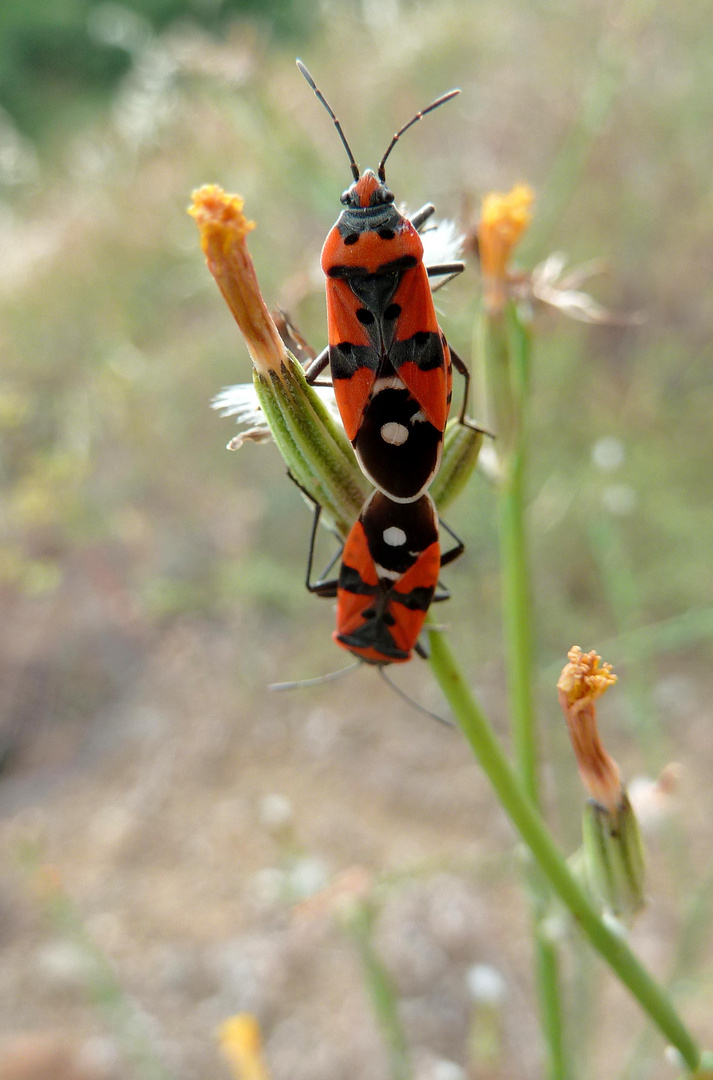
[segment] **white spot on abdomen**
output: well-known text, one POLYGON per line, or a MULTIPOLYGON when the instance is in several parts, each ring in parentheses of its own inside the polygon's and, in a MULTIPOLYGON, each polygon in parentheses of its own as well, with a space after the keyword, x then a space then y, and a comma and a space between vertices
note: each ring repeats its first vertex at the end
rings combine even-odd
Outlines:
POLYGON ((390 546, 397 547, 403 546, 406 542, 406 533, 400 528, 396 526, 391 526, 383 531, 383 539, 386 544, 390 546))
POLYGON ((381 435, 383 440, 391 445, 399 446, 406 442, 409 436, 409 431, 407 427, 396 422, 392 421, 381 426, 381 435))

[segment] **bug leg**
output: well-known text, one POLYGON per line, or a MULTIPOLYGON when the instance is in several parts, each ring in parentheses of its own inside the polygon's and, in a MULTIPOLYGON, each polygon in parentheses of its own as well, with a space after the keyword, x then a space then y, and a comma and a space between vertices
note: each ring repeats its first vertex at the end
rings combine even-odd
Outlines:
POLYGON ((464 390, 463 399, 459 416, 459 423, 476 431, 488 435, 492 437, 492 433, 482 428, 474 422, 471 418, 467 416, 467 409, 469 401, 471 376, 468 367, 456 351, 449 346, 451 359, 456 369, 463 378, 465 383, 464 390))
POLYGON ((451 593, 439 580, 437 588, 432 599, 432 603, 445 602, 451 598, 451 593))
POLYGON ((308 383, 313 384, 318 375, 325 369, 329 361, 329 348, 327 346, 311 361, 305 372, 305 376, 308 383))
POLYGON ((427 267, 427 273, 428 277, 448 276, 448 280, 450 280, 464 271, 465 267, 465 263, 461 261, 454 261, 456 262, 432 265, 427 267))
POLYGON ((337 594, 338 579, 325 580, 325 575, 329 572, 336 561, 341 555, 341 547, 317 582, 311 582, 316 535, 321 514, 321 506, 315 502, 315 510, 310 539, 305 584, 308 591, 313 594, 327 598, 334 598, 337 594))
POLYGON ((410 220, 413 227, 419 232, 425 223, 435 212, 435 206, 431 203, 427 203, 417 211, 410 220))
POLYGON ((440 518, 439 523, 444 530, 448 533, 455 542, 455 546, 441 556, 441 567, 448 565, 460 556, 465 551, 465 545, 458 535, 440 518))
POLYGON ((414 650, 419 657, 425 660, 429 660, 429 653, 425 645, 419 640, 414 647, 414 650))
POLYGON ((317 531, 321 516, 322 509, 320 505, 295 477, 289 469, 287 475, 314 507, 314 514, 309 545, 307 567, 305 581, 305 586, 310 593, 328 598, 336 598, 338 579, 325 580, 326 576, 340 557, 343 549, 343 543, 341 543, 335 555, 316 582, 311 581, 317 531))
MULTIPOLYGON (((383 666, 379 666, 378 670, 381 677, 396 694, 419 712, 433 719, 446 726, 451 728, 456 726, 453 722, 427 709, 414 700, 399 687, 386 673, 383 666)), ((427 660, 428 656, 423 646, 419 652, 420 642, 414 647, 418 654, 427 660)))
POLYGON ((305 367, 316 358, 316 353, 302 335, 292 320, 290 315, 283 309, 277 306, 272 314, 282 341, 289 350, 305 367))

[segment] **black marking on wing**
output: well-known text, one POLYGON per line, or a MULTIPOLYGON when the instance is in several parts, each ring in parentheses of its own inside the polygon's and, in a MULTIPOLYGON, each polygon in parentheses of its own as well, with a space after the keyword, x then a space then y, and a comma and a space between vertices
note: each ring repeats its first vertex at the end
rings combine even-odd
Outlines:
POLYGON ((418 265, 418 260, 415 256, 406 255, 382 264, 376 272, 370 274, 365 267, 340 265, 331 267, 327 273, 330 278, 345 280, 354 294, 360 301, 377 319, 381 318, 392 300, 406 271, 418 265))
POLYGON ((423 371, 433 370, 443 366, 444 352, 439 336, 436 332, 419 331, 408 339, 394 341, 389 352, 389 358, 397 372, 401 365, 409 361, 414 363, 423 371))
POLYGON ((380 589, 379 585, 371 585, 363 581, 359 571, 355 568, 343 563, 341 567, 338 584, 338 588, 356 595, 376 596, 380 589))
POLYGON ((375 372, 379 369, 379 355, 371 346, 354 345, 349 342, 342 342, 338 344, 329 346, 329 356, 331 372, 333 380, 350 379, 359 368, 365 367, 375 372))
POLYGON ((392 591, 390 598, 394 603, 398 602, 409 610, 416 611, 428 611, 435 591, 435 587, 418 586, 407 593, 402 593, 396 589, 392 591))
MULTIPOLYGON (((337 634, 338 641, 349 647, 364 649, 373 648, 388 660, 407 660, 410 654, 404 650, 398 648, 383 617, 375 617, 370 619, 350 634, 337 634)), ((375 664, 379 661, 367 661, 375 664)))

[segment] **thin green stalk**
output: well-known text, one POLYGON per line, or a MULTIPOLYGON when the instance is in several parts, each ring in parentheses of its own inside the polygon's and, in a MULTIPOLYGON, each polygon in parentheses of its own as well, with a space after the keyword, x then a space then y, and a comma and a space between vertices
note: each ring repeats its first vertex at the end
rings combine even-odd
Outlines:
POLYGON ((397 996, 390 979, 374 948, 373 939, 373 913, 365 904, 359 904, 348 914, 347 925, 358 949, 369 994, 379 1026, 387 1048, 392 1080, 412 1080, 413 1076, 408 1047, 398 1013, 397 996))
MULTIPOLYGON (((537 736, 533 696, 533 639, 530 584, 524 518, 524 476, 526 453, 526 408, 530 353, 529 336, 513 307, 501 316, 486 316, 486 357, 494 400, 496 428, 505 435, 500 453, 503 471, 498 494, 498 502, 504 636, 513 741, 517 769, 523 790, 535 806, 539 805, 537 736)), ((549 891, 537 870, 529 868, 527 874, 534 926, 535 973, 542 1028, 548 1052, 550 1080, 567 1080, 571 1073, 565 1052, 558 949, 542 930, 549 903, 549 891)))
POLYGON ((532 686, 533 682, 533 640, 530 595, 530 587, 523 516, 523 500, 524 448, 518 448, 514 453, 499 493, 498 503, 505 648, 515 758, 523 787, 532 802, 538 804, 538 782, 536 730, 532 686))
POLYGON ((570 1074, 570 1067, 564 1041, 564 1021, 560 989, 560 970, 558 949, 555 944, 543 931, 542 915, 535 913, 535 970, 542 1027, 549 1053, 550 1074, 553 1080, 565 1080, 570 1074))
POLYGON ((471 692, 442 633, 430 627, 431 665, 435 676, 476 756, 494 788, 502 805, 554 891, 569 910, 592 945, 629 990, 652 1021, 678 1051, 691 1072, 695 1071, 701 1060, 700 1050, 663 991, 642 966, 624 939, 613 932, 602 920, 581 887, 573 877, 539 813, 525 794, 491 726, 471 692))

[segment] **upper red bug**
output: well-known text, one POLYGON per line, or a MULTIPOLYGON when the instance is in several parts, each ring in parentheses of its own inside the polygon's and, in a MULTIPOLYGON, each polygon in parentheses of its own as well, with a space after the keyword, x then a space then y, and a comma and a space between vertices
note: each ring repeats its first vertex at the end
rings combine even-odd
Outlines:
MULTIPOLYGON (((376 171, 360 172, 335 115, 299 60, 297 65, 330 114, 349 156, 354 182, 340 198, 345 207, 324 243, 321 264, 327 278, 328 347, 308 368, 308 380, 313 381, 329 360, 337 404, 347 433, 362 468, 374 485, 396 502, 409 502, 420 497, 435 476, 440 462, 443 433, 450 408, 452 377, 451 354, 438 324, 427 277, 459 272, 462 263, 427 268, 423 264, 423 246, 417 230, 434 210, 429 204, 410 221, 395 208, 393 194, 385 184, 385 162, 400 136, 421 117, 460 92, 452 90, 419 113, 394 136, 376 171)), ((460 370, 463 363, 453 357, 460 370)))

